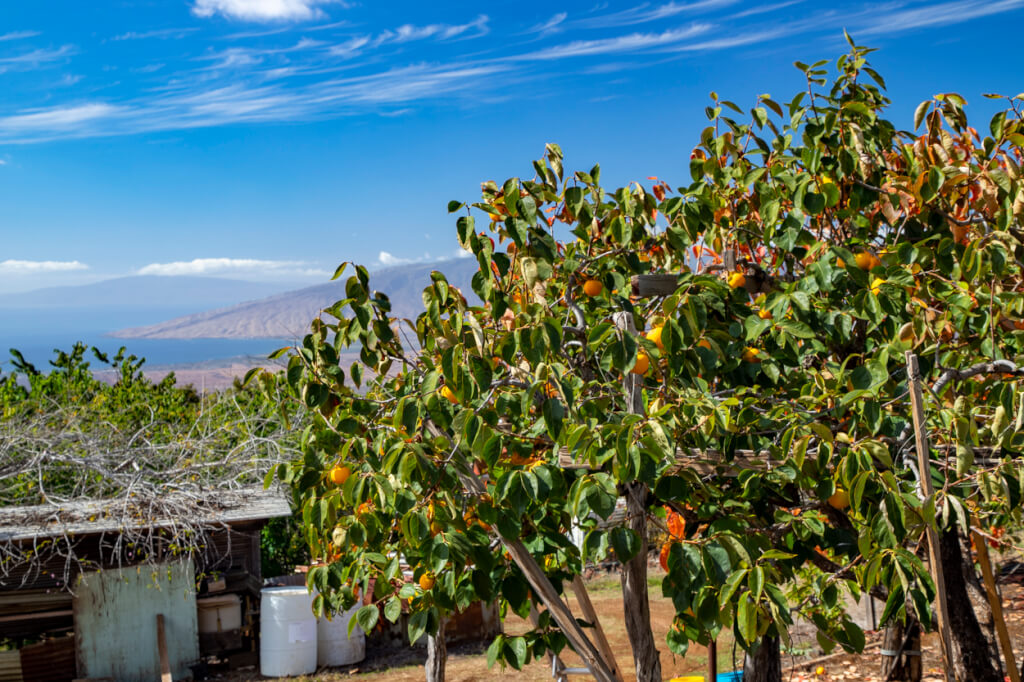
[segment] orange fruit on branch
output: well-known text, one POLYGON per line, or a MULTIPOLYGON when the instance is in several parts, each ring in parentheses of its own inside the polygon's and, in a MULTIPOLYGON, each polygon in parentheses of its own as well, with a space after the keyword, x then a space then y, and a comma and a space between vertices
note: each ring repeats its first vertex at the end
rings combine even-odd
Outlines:
POLYGON ((657 346, 660 350, 664 351, 664 346, 662 342, 662 338, 663 326, 656 326, 646 333, 646 338, 657 346))
POLYGON ((643 352, 639 352, 634 366, 631 371, 634 374, 643 375, 648 371, 650 363, 647 354, 643 352))
POLYGON ((841 488, 839 488, 828 498, 827 503, 833 508, 841 511, 849 507, 850 503, 850 498, 848 492, 841 488))
POLYGON ((600 295, 603 291, 603 285, 600 281, 593 279, 588 279, 583 285, 583 290, 586 295, 590 297, 594 297, 600 295))
POLYGON ((868 251, 862 251, 855 255, 855 261, 858 267, 863 270, 871 270, 880 265, 881 263, 880 259, 874 254, 868 251))
POLYGON ((436 582, 435 576, 431 573, 428 572, 421 575, 418 582, 421 589, 425 591, 432 589, 436 582))
POLYGON ((343 485, 351 475, 351 471, 349 467, 341 465, 337 465, 330 470, 329 475, 329 480, 335 485, 343 485))
POLYGON ((728 285, 734 289, 741 288, 745 287, 746 282, 746 278, 744 274, 740 272, 736 272, 728 276, 728 285))
POLYGON ((761 352, 760 349, 755 348, 751 347, 746 347, 741 356, 744 361, 752 363, 761 363, 759 356, 761 352))

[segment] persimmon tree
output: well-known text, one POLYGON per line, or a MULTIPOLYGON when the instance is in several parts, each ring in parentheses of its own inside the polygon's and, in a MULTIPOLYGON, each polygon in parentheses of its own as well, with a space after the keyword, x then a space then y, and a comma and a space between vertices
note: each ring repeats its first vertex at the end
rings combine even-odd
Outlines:
MULTIPOLYGON (((860 650, 865 636, 845 612, 846 595, 870 594, 884 601, 883 623, 914 619, 931 629, 936 587, 922 558, 925 528, 940 528, 953 623, 957 679, 998 679, 987 614, 966 607, 978 582, 966 540, 974 528, 990 539, 1020 524, 1023 401, 1017 391, 1024 326, 1021 156, 1024 95, 1003 99, 985 134, 968 125, 964 98, 947 92, 921 104, 908 131, 885 119, 884 81, 865 61, 869 50, 852 44, 830 73, 824 62, 799 66, 807 87, 786 103, 761 94, 747 110, 712 93, 708 122, 689 160, 689 184, 675 188, 659 179, 606 191, 598 168, 566 175, 559 146, 548 145, 531 178, 483 183, 479 202, 450 202, 459 242, 479 263, 471 292, 459 291, 434 271, 417 320, 398 320, 361 266, 347 280, 346 297, 324 312, 289 360, 288 376, 316 417, 304 436, 304 459, 277 470, 302 502, 308 543, 321 562, 308 574, 321 610, 352 606, 356 592, 373 595, 356 619, 365 629, 409 611, 409 639, 435 632, 445 615, 476 600, 496 601, 524 618, 544 597, 543 585, 523 573, 532 556, 557 594, 590 561, 611 556, 623 564, 624 607, 638 681, 663 679, 647 608, 646 556, 649 525, 668 530, 661 595, 673 603, 677 617, 664 639, 679 655, 728 629, 751 655, 751 679, 777 678, 778 647, 796 616, 815 623, 822 646, 860 650), (917 471, 908 395, 905 351, 920 355, 931 470, 917 471), (628 518, 621 527, 602 527, 623 495, 628 518), (361 356, 347 371, 338 364, 339 352, 354 346, 361 356), (925 500, 919 492, 920 475, 933 477, 938 492, 925 500), (352 471, 339 486, 329 475, 340 464, 352 471), (568 539, 573 527, 585 531, 581 550, 568 539), (402 578, 403 562, 414 572, 411 584, 402 578)), ((563 649, 570 634, 543 608, 535 628, 520 637, 499 636, 488 650, 489 660, 519 668, 534 657, 563 649)))

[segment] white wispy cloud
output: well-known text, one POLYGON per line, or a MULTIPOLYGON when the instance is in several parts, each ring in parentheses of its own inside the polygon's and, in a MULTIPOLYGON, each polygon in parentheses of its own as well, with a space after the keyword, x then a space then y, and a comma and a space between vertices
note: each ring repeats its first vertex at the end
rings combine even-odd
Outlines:
POLYGON ((371 39, 369 36, 355 36, 341 43, 331 46, 329 53, 333 56, 347 58, 360 54, 361 50, 370 43, 371 39))
POLYGON ((573 22, 574 27, 591 29, 600 28, 611 28, 665 20, 686 13, 702 12, 717 9, 735 4, 739 0, 702 0, 697 2, 683 3, 670 2, 662 5, 652 5, 645 3, 632 8, 616 12, 580 19, 573 22))
POLYGON ((186 276, 250 275, 255 276, 326 276, 330 274, 325 270, 313 267, 306 261, 267 260, 236 258, 198 258, 190 261, 180 261, 164 263, 152 263, 137 269, 136 274, 143 275, 186 276))
POLYGON ((917 7, 900 8, 893 11, 872 12, 870 22, 856 29, 856 35, 865 36, 895 33, 918 28, 962 23, 974 19, 1024 8, 1024 0, 958 0, 953 2, 937 3, 926 3, 917 7))
POLYGON ((77 49, 72 45, 64 45, 58 48, 40 48, 14 55, 0 57, 0 72, 8 70, 19 70, 35 68, 45 64, 63 61, 69 57, 77 53, 77 49))
POLYGON ((23 30, 21 31, 16 31, 0 34, 0 42, 15 40, 19 40, 38 36, 41 32, 29 30, 23 30))
POLYGON ((446 40, 472 32, 473 37, 479 37, 487 34, 489 30, 488 25, 489 18, 485 15, 481 15, 472 21, 464 24, 455 25, 445 24, 432 24, 420 26, 409 24, 402 25, 393 30, 385 30, 374 39, 374 44, 395 43, 400 43, 431 38, 446 40))
POLYGON ((508 57, 509 60, 548 60, 595 55, 634 52, 676 44, 706 33, 712 28, 712 24, 693 24, 684 28, 672 29, 659 33, 635 33, 619 37, 588 40, 579 40, 520 55, 508 57))
POLYGON ((526 33, 537 34, 544 36, 552 34, 561 30, 565 21, 568 16, 567 12, 561 12, 554 15, 546 21, 536 25, 527 30, 526 33))
POLYGON ((407 258, 399 257, 395 256, 389 252, 381 250, 378 256, 378 264, 385 267, 389 267, 410 264, 414 263, 429 262, 433 259, 429 253, 424 253, 421 257, 407 258))
POLYGON ((35 110, 0 118, 0 136, 5 135, 39 132, 58 133, 81 127, 84 123, 109 119, 123 110, 119 107, 99 102, 70 106, 60 106, 47 109, 35 110))
POLYGON ((179 39, 184 37, 199 30, 197 27, 186 27, 184 28, 173 28, 159 29, 140 32, 131 31, 116 36, 110 39, 116 41, 151 39, 179 39))
POLYGON ((13 275, 85 270, 89 267, 77 260, 71 261, 40 261, 8 259, 0 262, 0 273, 13 275))
POLYGON ((348 4, 340 0, 196 0, 192 7, 192 12, 197 16, 207 18, 218 14, 225 17, 238 20, 263 22, 268 21, 304 21, 324 17, 324 13, 318 6, 333 3, 347 8, 348 4))

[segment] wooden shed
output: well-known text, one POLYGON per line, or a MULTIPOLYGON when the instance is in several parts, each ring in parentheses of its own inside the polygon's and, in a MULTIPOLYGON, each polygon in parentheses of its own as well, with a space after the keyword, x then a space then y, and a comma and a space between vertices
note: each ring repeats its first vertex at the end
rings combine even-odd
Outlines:
MULTIPOLYGON (((143 568, 188 566, 188 576, 176 580, 191 589, 192 622, 182 626, 195 628, 194 612, 197 596, 238 594, 242 612, 241 627, 228 632, 198 634, 197 650, 204 654, 255 651, 258 619, 259 592, 263 582, 260 551, 260 532, 267 519, 291 515, 288 499, 282 491, 252 488, 222 491, 176 499, 172 492, 157 504, 143 500, 85 501, 0 508, 0 636, 21 644, 22 669, 30 668, 41 643, 46 647, 46 657, 58 656, 65 665, 49 670, 48 680, 74 679, 84 663, 80 627, 97 624, 96 613, 101 605, 95 587, 116 576, 143 572, 143 568), (174 508, 174 515, 162 513, 174 508)), ((138 633, 124 633, 125 641, 138 633)))

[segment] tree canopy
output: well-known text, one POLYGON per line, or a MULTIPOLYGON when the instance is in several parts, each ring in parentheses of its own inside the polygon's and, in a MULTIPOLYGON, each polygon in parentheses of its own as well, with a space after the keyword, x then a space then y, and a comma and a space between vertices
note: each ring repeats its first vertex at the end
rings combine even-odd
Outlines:
MULTIPOLYGON (((964 97, 946 92, 920 104, 907 130, 885 119, 885 83, 854 41, 834 65, 797 63, 807 86, 787 101, 760 94, 748 109, 712 94, 705 127, 689 159, 689 179, 680 187, 655 177, 610 191, 601 187, 601 168, 565 173, 561 148, 549 143, 529 178, 484 183, 476 203, 450 202, 459 242, 480 264, 470 292, 458 291, 437 271, 423 294, 424 312, 415 320, 396 320, 363 266, 347 279, 346 298, 324 311, 289 361, 288 377, 316 418, 303 439, 304 458, 278 470, 300 497, 311 550, 322 562, 309 573, 322 609, 351 606, 356 591, 372 590, 375 605, 358 612, 365 629, 409 609, 411 640, 436 628, 445 613, 479 599, 496 600, 525 618, 537 596, 516 561, 494 548, 520 540, 559 592, 590 561, 610 556, 624 563, 645 549, 646 538, 634 525, 600 528, 625 490, 641 490, 646 518, 669 532, 662 592, 675 605, 676 620, 665 636, 674 653, 730 629, 745 649, 768 637, 786 638, 795 613, 816 623, 821 644, 859 650, 865 635, 844 612, 842 595, 870 591, 886 600, 882 622, 913 616, 930 627, 935 586, 918 554, 925 526, 980 530, 994 540, 1002 527, 1020 527, 1024 404, 1017 390, 1024 337, 1022 148, 1024 95, 993 98, 1002 105, 983 133, 968 124, 964 97), (904 353, 920 355, 932 470, 917 472, 904 353), (361 355, 347 372, 338 365, 338 352, 353 346, 361 355), (938 492, 925 500, 918 491, 920 475, 934 478, 938 492), (640 376, 640 409, 630 401, 629 376, 640 376), (586 533, 581 552, 568 537, 574 527, 586 533), (403 582, 400 561, 412 567, 417 582, 403 582)), ((489 658, 517 667, 548 650, 559 651, 566 639, 544 611, 537 627, 522 637, 498 637, 489 658)))

